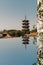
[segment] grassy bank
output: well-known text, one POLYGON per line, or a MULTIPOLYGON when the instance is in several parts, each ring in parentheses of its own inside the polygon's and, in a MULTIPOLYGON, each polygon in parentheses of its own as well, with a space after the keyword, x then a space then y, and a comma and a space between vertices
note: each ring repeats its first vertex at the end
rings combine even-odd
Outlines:
POLYGON ((24 34, 28 37, 32 37, 37 36, 38 33, 36 32, 32 32, 34 33, 26 34, 24 34))
POLYGON ((30 36, 34 37, 32 36, 37 36, 38 33, 36 32, 31 32, 27 34, 24 32, 20 30, 4 30, 0 32, 0 34, 2 34, 6 35, 2 38, 11 38, 16 37, 25 36, 26 35, 28 37, 32 37, 30 36))

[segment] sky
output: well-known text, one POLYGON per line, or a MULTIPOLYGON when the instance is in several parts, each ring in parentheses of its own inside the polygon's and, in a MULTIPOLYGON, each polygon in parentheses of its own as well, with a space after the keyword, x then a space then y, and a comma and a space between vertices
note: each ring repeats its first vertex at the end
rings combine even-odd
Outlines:
POLYGON ((27 20, 28 19, 30 24, 29 25, 31 30, 32 28, 33 27, 31 26, 36 25, 37 21, 37 0, 0 0, 0 30, 7 29, 16 29, 21 30, 22 28, 22 20, 26 19, 25 18, 25 14, 27 16, 27 20))

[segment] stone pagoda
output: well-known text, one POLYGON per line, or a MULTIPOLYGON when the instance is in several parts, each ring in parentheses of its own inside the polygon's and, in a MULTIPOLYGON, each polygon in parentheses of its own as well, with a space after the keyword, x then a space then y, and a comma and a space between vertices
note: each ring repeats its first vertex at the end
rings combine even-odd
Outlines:
POLYGON ((22 22, 22 31, 26 33, 29 33, 29 20, 26 19, 26 15, 25 18, 22 22))

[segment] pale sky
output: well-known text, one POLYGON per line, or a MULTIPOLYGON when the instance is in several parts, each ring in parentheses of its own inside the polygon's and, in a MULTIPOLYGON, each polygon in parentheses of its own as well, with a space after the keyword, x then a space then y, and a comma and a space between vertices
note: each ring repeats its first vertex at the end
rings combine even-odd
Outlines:
POLYGON ((37 0, 0 0, 0 30, 7 29, 22 29, 22 21, 25 17, 26 14, 27 18, 30 22, 29 22, 31 27, 30 28, 31 30, 33 24, 34 25, 35 24, 36 26, 37 20, 37 12, 36 14, 37 10, 37 0))

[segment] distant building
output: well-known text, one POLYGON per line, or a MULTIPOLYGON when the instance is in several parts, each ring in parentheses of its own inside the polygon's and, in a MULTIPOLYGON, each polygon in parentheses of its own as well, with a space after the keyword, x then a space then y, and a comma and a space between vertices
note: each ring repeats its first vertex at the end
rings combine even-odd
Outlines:
POLYGON ((26 15, 25 18, 22 22, 22 31, 26 32, 24 33, 29 33, 29 20, 26 19, 26 15))

